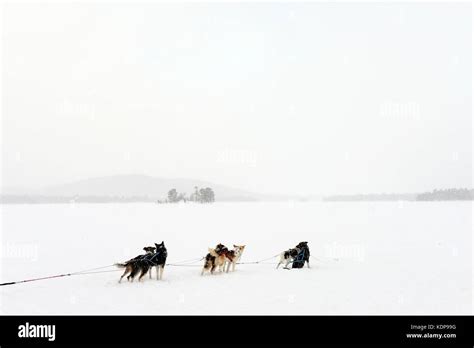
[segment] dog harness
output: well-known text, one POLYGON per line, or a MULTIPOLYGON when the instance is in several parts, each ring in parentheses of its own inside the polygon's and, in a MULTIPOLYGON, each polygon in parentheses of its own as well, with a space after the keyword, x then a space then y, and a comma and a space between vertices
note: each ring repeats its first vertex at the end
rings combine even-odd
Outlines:
POLYGON ((158 257, 158 256, 164 254, 164 256, 165 260, 167 256, 167 252, 165 251, 158 251, 150 257, 149 258, 145 257, 148 255, 144 255, 143 261, 144 261, 151 265, 151 266, 155 266, 158 265, 158 262, 154 260, 158 257))
POLYGON ((301 268, 304 266, 304 262, 305 248, 302 248, 302 249, 297 255, 295 259, 292 263, 292 268, 301 268))

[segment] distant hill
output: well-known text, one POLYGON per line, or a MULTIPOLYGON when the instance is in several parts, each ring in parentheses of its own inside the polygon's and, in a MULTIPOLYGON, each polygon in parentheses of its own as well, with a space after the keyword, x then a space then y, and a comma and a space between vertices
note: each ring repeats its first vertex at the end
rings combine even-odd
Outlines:
POLYGON ((53 203, 68 202, 72 200, 80 202, 107 202, 122 201, 127 202, 164 200, 169 190, 174 188, 179 192, 185 193, 189 196, 193 192, 195 186, 200 188, 211 187, 215 193, 216 201, 237 201, 284 200, 291 199, 291 196, 277 195, 268 195, 255 193, 205 181, 190 179, 173 179, 161 178, 144 175, 117 175, 92 178, 59 185, 50 186, 39 190, 21 190, 17 188, 13 190, 3 190, 1 199, 1 203, 53 203))

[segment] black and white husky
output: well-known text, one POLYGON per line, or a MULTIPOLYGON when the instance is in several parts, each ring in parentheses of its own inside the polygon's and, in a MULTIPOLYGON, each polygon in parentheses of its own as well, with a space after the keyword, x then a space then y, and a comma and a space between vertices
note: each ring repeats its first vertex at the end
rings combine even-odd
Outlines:
POLYGON ((146 254, 138 256, 123 263, 115 264, 119 267, 126 269, 120 278, 119 283, 120 283, 124 276, 128 274, 127 279, 128 280, 133 282, 135 276, 139 274, 139 282, 148 271, 151 279, 151 272, 154 266, 157 268, 157 280, 162 279, 165 263, 166 265, 167 251, 165 247, 164 242, 159 244, 155 243, 155 247, 147 247, 143 248, 146 252, 146 254))
POLYGON ((153 267, 156 267, 156 272, 157 280, 162 280, 165 265, 166 265, 167 254, 167 250, 164 244, 164 240, 159 244, 155 243, 156 249, 154 256, 151 257, 150 262, 151 260, 150 276, 151 278, 151 271, 153 267))
POLYGON ((302 268, 306 262, 309 269, 310 267, 309 260, 310 254, 308 245, 308 242, 301 242, 294 248, 288 249, 280 254, 280 260, 276 268, 278 269, 281 264, 285 264, 284 269, 290 269, 288 264, 292 264, 292 268, 302 268))
POLYGON ((298 250, 296 248, 290 249, 289 249, 285 251, 280 254, 280 260, 276 268, 278 269, 281 264, 285 264, 283 268, 288 269, 288 265, 293 262, 293 261, 298 254, 298 250))

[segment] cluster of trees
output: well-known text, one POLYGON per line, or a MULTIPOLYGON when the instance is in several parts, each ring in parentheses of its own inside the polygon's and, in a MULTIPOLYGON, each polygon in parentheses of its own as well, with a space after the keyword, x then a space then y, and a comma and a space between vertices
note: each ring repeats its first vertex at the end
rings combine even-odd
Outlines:
POLYGON ((188 198, 185 193, 179 193, 175 188, 171 189, 168 193, 167 200, 168 203, 177 203, 182 201, 186 203, 188 201, 203 203, 211 203, 215 201, 215 195, 213 189, 208 187, 199 189, 196 185, 194 192, 188 198))
POLYGON ((186 195, 183 193, 178 193, 176 189, 172 188, 168 193, 167 202, 172 203, 176 203, 182 201, 186 202, 186 195))
POLYGON ((192 201, 194 201, 202 203, 211 203, 215 201, 215 195, 212 189, 208 187, 199 189, 195 186, 195 191, 190 197, 192 201))
POLYGON ((421 201, 436 201, 457 200, 474 200, 474 190, 472 189, 470 190, 466 188, 457 189, 455 188, 450 189, 444 189, 438 190, 436 189, 431 192, 428 192, 417 195, 416 200, 421 201))

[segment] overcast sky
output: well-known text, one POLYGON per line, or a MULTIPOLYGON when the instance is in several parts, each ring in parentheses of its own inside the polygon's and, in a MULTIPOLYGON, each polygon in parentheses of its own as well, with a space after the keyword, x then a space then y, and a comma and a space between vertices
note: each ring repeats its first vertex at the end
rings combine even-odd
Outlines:
POLYGON ((425 191, 435 188, 472 186, 471 33, 471 4, 419 4, 270 3, 109 5, 86 4, 6 5, 3 12, 3 41, 2 168, 3 186, 37 187, 103 175, 132 174, 201 179, 259 192, 298 194, 425 191))

